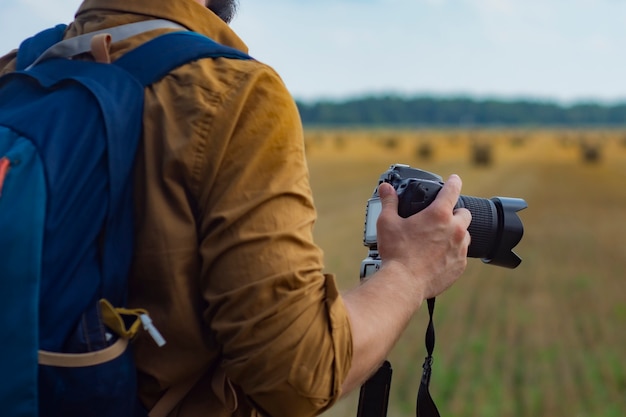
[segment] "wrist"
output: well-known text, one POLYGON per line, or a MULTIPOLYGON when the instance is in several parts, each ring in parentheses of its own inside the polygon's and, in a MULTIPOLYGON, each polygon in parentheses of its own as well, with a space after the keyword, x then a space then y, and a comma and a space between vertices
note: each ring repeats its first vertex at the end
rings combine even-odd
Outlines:
POLYGON ((382 279, 388 280, 395 287, 396 291, 400 296, 408 298, 408 301, 414 304, 416 310, 420 307, 422 303, 426 298, 427 290, 426 286, 427 280, 422 276, 417 276, 402 262, 395 260, 385 260, 382 264, 379 274, 383 275, 382 279))

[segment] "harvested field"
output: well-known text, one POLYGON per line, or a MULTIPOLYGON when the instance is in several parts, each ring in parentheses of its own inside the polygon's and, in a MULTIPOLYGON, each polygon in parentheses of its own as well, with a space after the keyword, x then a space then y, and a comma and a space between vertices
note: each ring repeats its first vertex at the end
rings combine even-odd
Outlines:
MULTIPOLYGON (((452 130, 354 131, 309 130, 306 135, 309 164, 319 218, 315 232, 318 243, 325 250, 326 270, 337 274, 341 289, 357 284, 360 261, 368 254, 361 241, 365 206, 380 176, 392 163, 405 163, 446 177, 454 172, 464 180, 463 194, 487 198, 494 196, 525 198, 530 208, 520 212, 526 232, 516 251, 524 260, 517 269, 511 270, 482 264, 479 260, 471 259, 464 277, 437 301, 435 316, 437 338, 431 393, 442 416, 465 417, 538 417, 622 417, 626 415, 626 143, 624 131, 506 130, 452 130)), ((428 313, 424 306, 389 358, 394 371, 388 416, 414 416, 416 397, 425 350, 423 343, 428 313)), ((324 415, 328 417, 356 416, 357 394, 353 394, 324 415)))

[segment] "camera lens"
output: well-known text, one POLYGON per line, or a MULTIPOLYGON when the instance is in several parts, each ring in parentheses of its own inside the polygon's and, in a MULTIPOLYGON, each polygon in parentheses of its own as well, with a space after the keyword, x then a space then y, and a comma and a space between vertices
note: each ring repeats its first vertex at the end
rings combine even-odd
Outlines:
POLYGON ((512 250, 523 237, 523 225, 516 212, 528 207, 524 199, 497 197, 486 199, 461 195, 455 208, 466 208, 472 213, 472 220, 468 230, 471 237, 471 243, 468 249, 468 257, 481 258, 483 262, 509 268, 515 268, 520 264, 521 260, 512 250))
MULTIPOLYGON (((522 238, 524 227, 516 212, 528 207, 524 199, 501 197, 494 197, 490 199, 461 195, 458 200, 455 208, 466 208, 472 213, 472 220, 468 230, 471 237, 471 241, 468 251, 468 257, 479 258, 485 263, 510 268, 515 268, 521 263, 521 259, 512 250, 522 238)), ((399 198, 398 207, 398 214, 405 218, 417 213, 424 209, 434 201, 444 184, 441 177, 432 173, 401 164, 395 164, 380 176, 378 183, 387 182, 393 185, 397 192, 399 198)), ((374 248, 376 243, 366 238, 366 244, 374 248)), ((376 188, 373 197, 378 197, 376 188)))

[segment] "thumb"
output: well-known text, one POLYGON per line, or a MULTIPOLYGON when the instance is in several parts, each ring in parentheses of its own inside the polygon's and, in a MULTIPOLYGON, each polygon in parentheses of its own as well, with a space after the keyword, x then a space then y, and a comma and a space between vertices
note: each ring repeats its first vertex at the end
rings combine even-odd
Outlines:
POLYGON ((378 189, 378 193, 381 201, 382 210, 391 210, 395 213, 397 213, 398 207, 398 197, 396 192, 394 188, 391 184, 383 182, 379 185, 378 189))

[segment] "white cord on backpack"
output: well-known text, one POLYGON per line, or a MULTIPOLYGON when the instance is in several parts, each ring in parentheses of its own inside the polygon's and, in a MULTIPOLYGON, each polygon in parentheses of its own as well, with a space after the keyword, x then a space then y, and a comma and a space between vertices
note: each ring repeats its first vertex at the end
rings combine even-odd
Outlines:
POLYGON ((159 347, 165 346, 166 342, 165 340, 158 330, 153 324, 151 318, 146 314, 141 314, 140 319, 142 323, 145 330, 147 330, 153 339, 159 347))

